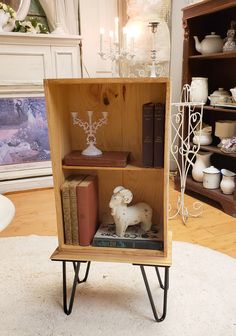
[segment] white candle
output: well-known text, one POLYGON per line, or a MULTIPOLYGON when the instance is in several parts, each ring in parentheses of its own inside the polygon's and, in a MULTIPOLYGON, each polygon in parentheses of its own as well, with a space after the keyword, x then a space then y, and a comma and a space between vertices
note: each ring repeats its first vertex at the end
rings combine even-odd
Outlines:
POLYGON ((119 18, 117 17, 115 17, 115 43, 119 43, 119 18))
POLYGON ((113 31, 110 31, 109 34, 109 40, 110 51, 111 53, 112 49, 114 34, 113 31))
POLYGON ((127 29, 125 26, 123 29, 123 50, 126 51, 127 47, 127 29))
POLYGON ((103 36, 105 32, 104 28, 100 28, 100 53, 102 53, 103 47, 103 36))

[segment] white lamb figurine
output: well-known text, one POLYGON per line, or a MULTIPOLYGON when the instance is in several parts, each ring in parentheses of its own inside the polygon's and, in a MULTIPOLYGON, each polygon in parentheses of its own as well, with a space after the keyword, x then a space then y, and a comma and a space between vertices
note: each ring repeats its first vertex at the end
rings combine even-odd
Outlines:
POLYGON ((116 227, 116 234, 121 237, 123 237, 128 226, 135 225, 141 223, 141 227, 145 232, 151 229, 152 223, 152 208, 147 204, 142 202, 131 206, 126 206, 132 201, 133 195, 131 191, 121 186, 119 186, 114 189, 113 194, 110 201, 109 206, 112 210, 111 211, 111 215, 113 216, 116 227))

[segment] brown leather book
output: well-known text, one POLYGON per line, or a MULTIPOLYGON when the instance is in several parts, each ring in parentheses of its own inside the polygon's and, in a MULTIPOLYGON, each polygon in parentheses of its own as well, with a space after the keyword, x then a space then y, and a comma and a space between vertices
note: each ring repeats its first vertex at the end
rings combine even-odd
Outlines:
POLYGON ((92 166, 109 167, 125 167, 127 164, 128 160, 129 152, 117 151, 104 151, 102 155, 100 156, 86 156, 81 154, 81 151, 77 151, 75 150, 66 155, 63 160, 63 164, 66 165, 92 166))
POLYGON ((76 175, 70 178, 72 179, 69 183, 70 206, 70 208, 71 226, 72 244, 74 245, 78 245, 79 243, 78 224, 78 215, 77 208, 78 204, 77 199, 77 194, 76 189, 79 183, 81 183, 86 176, 87 175, 76 175))
POLYGON ((164 167, 164 138, 165 118, 165 105, 161 103, 157 103, 156 105, 155 103, 154 116, 154 167, 164 167))
POLYGON ((154 141, 154 137, 153 139, 154 133, 153 123, 154 121, 154 103, 148 103, 143 105, 142 114, 142 165, 145 167, 153 167, 153 159, 154 141))
POLYGON ((98 226, 98 185, 97 176, 89 175, 76 187, 77 195, 78 225, 79 245, 85 246, 89 246, 94 236, 98 226))
POLYGON ((62 208, 63 214, 64 234, 65 245, 66 244, 72 244, 72 232, 71 223, 70 204, 70 198, 69 185, 69 181, 67 180, 62 184, 61 189, 62 208))

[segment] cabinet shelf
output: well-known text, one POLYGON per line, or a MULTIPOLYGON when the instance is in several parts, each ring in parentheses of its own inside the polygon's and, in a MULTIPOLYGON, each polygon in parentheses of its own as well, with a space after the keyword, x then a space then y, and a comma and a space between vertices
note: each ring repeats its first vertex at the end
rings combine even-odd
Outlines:
POLYGON ((219 112, 232 113, 236 113, 236 109, 234 108, 224 108, 222 107, 208 106, 209 105, 203 107, 203 109, 207 111, 207 110, 210 111, 219 112))
POLYGON ((222 152, 217 146, 207 145, 209 146, 203 145, 202 146, 201 144, 200 149, 206 151, 213 153, 234 158, 236 158, 236 153, 228 153, 222 152))
MULTIPOLYGON (((236 51, 214 53, 205 55, 197 54, 194 41, 194 36, 198 36, 201 41, 210 32, 215 31, 222 37, 226 36, 232 19, 236 14, 236 0, 205 0, 184 8, 183 9, 184 46, 183 57, 183 71, 182 76, 183 80, 183 84, 188 83, 190 84, 193 77, 204 77, 208 78, 208 94, 212 93, 218 88, 222 87, 228 90, 235 86, 235 73, 233 70, 236 66, 236 51)), ((219 190, 214 190, 204 189, 201 183, 194 182, 191 177, 187 180, 186 191, 190 190, 200 197, 205 196, 209 201, 213 200, 221 204, 224 211, 232 216, 236 216, 236 189, 233 195, 225 195, 219 190)), ((216 123, 219 120, 236 120, 236 109, 233 104, 226 106, 219 106, 203 105, 203 122, 211 126, 214 132, 216 123)), ((224 168, 235 172, 236 160, 236 153, 224 153, 215 145, 207 146, 200 146, 201 150, 216 154, 212 156, 211 164, 220 169, 224 168)), ((186 117, 185 124, 185 136, 188 129, 188 121, 186 117)), ((199 111, 200 106, 196 107, 199 111)), ((179 184, 177 180, 177 188, 179 184)))
POLYGON ((215 53, 204 55, 193 55, 189 56, 189 59, 192 60, 204 60, 219 59, 223 59, 236 58, 236 53, 235 51, 233 52, 227 52, 215 53))
POLYGON ((74 170, 72 171, 81 170, 95 170, 114 171, 150 171, 163 170, 163 168, 150 168, 137 166, 129 164, 125 167, 109 167, 91 166, 74 166, 64 165, 61 167, 65 170, 74 170))
POLYGON ((57 261, 68 260, 75 261, 79 260, 83 261, 92 261, 115 262, 125 262, 141 264, 160 265, 167 266, 171 264, 172 238, 172 234, 169 230, 167 239, 168 243, 167 255, 165 257, 163 251, 155 250, 135 249, 103 247, 85 246, 62 245, 62 247, 56 249, 51 256, 51 260, 57 261))

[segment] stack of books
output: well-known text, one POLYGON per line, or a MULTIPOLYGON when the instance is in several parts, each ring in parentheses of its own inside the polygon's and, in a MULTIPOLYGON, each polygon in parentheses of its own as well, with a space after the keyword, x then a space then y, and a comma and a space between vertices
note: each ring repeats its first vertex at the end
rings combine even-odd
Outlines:
POLYGON ((165 118, 165 105, 161 103, 154 103, 150 102, 143 105, 142 112, 142 159, 144 167, 153 167, 160 168, 164 167, 164 140, 165 118))
POLYGON ((78 175, 76 176, 71 176, 61 185, 61 192, 64 228, 64 236, 66 244, 89 246, 97 229, 98 223, 98 187, 97 176, 89 175, 78 175))

